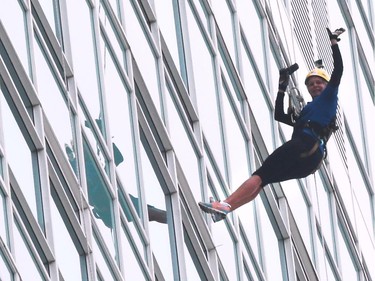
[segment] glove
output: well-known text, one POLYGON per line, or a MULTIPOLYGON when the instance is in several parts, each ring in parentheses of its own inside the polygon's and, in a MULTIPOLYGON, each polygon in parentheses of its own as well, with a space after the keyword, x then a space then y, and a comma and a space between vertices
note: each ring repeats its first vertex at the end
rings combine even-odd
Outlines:
POLYGON ((329 28, 326 28, 327 31, 330 39, 334 39, 338 41, 338 43, 341 39, 337 37, 346 31, 344 30, 346 29, 342 28, 337 29, 332 33, 329 28))
POLYGON ((299 68, 298 64, 296 63, 286 68, 284 68, 279 70, 279 90, 285 92, 287 87, 288 86, 290 77, 289 76, 299 68))
POLYGON ((285 92, 287 87, 289 83, 289 77, 288 73, 285 68, 279 71, 279 90, 285 92))

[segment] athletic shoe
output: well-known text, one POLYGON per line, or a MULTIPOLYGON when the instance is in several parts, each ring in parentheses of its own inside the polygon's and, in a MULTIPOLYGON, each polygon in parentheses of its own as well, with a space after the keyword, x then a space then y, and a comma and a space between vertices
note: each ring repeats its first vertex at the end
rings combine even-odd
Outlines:
POLYGON ((200 202, 198 203, 200 208, 206 213, 215 214, 221 215, 225 217, 231 210, 230 211, 231 207, 227 202, 214 201, 210 197, 210 203, 200 202))
MULTIPOLYGON (((214 223, 215 223, 222 220, 226 218, 226 215, 225 215, 218 213, 212 213, 211 216, 212 219, 214 223)), ((210 203, 213 203, 215 201, 213 197, 210 197, 210 203)))

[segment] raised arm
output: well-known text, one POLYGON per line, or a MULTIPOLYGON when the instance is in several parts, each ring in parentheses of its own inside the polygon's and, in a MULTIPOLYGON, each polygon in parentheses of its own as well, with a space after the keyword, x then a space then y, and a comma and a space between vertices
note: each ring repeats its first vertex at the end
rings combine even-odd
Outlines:
POLYGON ((279 71, 279 82, 278 91, 275 103, 275 111, 274 116, 275 120, 284 123, 288 125, 294 126, 294 122, 292 120, 292 113, 288 114, 284 112, 284 98, 286 89, 289 83, 289 79, 291 74, 299 68, 298 64, 296 63, 286 68, 284 68, 279 71))
POLYGON ((337 44, 340 40, 341 39, 337 37, 346 31, 344 30, 346 29, 342 28, 337 29, 333 32, 331 32, 329 28, 327 28, 327 32, 328 32, 331 43, 332 55, 333 56, 334 68, 332 73, 331 78, 329 83, 333 86, 338 86, 340 83, 343 72, 343 63, 341 53, 338 44, 337 44))
POLYGON ((275 109, 274 116, 275 120, 286 124, 292 126, 294 126, 294 124, 291 117, 291 114, 288 114, 284 112, 284 98, 285 92, 279 90, 277 94, 276 100, 275 103, 275 109))

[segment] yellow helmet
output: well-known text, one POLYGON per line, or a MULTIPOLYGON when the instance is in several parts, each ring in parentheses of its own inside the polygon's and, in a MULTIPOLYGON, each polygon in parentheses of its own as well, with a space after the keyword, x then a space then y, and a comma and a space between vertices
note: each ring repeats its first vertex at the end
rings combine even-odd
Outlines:
POLYGON ((309 78, 314 76, 321 77, 323 79, 327 82, 331 79, 330 78, 328 74, 324 69, 320 68, 316 68, 312 70, 307 74, 307 75, 305 79, 305 85, 307 85, 307 82, 309 78))

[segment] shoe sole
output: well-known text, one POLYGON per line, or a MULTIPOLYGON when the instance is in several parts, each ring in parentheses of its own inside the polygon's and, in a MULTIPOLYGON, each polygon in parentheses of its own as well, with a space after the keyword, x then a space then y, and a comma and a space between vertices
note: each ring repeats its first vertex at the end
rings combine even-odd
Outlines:
POLYGON ((213 221, 215 223, 222 220, 226 218, 226 215, 225 215, 218 213, 213 213, 211 214, 210 214, 213 221))

